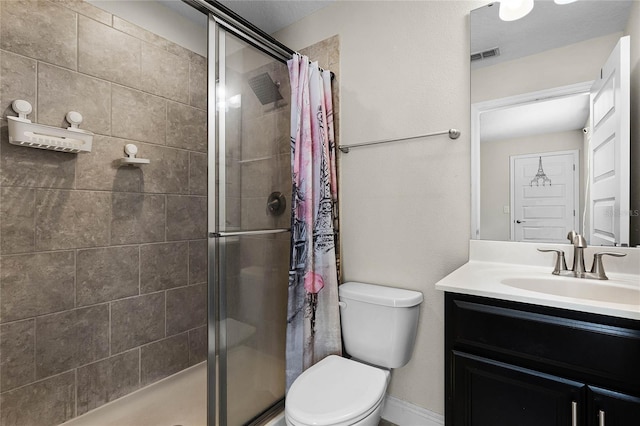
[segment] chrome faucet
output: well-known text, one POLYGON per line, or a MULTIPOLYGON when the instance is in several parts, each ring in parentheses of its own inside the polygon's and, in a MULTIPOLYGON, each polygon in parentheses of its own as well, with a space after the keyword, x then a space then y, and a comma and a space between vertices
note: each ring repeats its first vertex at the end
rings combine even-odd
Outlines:
POLYGON ((626 254, 614 252, 599 252, 594 254, 594 258, 591 270, 587 273, 584 260, 584 249, 588 247, 585 238, 574 231, 570 231, 567 237, 574 247, 573 265, 571 269, 567 268, 564 251, 552 249, 537 249, 541 252, 554 252, 557 254, 555 266, 552 274, 563 276, 571 276, 581 278, 604 280, 608 279, 605 273, 602 257, 606 255, 617 257, 624 257, 626 254))
POLYGON ((570 231, 567 237, 572 243, 574 247, 573 265, 571 269, 576 277, 583 278, 586 271, 584 259, 584 249, 588 247, 585 239, 582 235, 578 234, 574 231, 570 231))

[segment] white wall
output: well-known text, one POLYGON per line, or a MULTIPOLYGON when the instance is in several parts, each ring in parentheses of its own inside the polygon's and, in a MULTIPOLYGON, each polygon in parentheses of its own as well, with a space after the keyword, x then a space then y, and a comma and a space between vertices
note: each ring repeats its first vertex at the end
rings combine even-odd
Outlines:
POLYGON ((473 103, 487 100, 495 99, 588 81, 592 81, 599 75, 600 69, 623 33, 616 33, 610 35, 599 37, 514 60, 476 69, 471 72, 471 86, 473 90, 471 96, 473 103), (524 80, 523 75, 532 76, 524 80))
POLYGON ((467 261, 470 214, 469 85, 469 11, 487 2, 460 1, 380 2, 358 1, 339 1, 275 34, 276 38, 292 48, 299 49, 336 34, 340 35, 341 55, 337 81, 341 88, 340 122, 341 126, 341 144, 347 144, 427 133, 455 127, 463 132, 457 141, 443 136, 358 149, 340 156, 340 187, 342 250, 345 280, 356 280, 420 290, 424 295, 417 341, 413 357, 408 365, 393 372, 390 393, 394 396, 440 414, 444 412, 443 294, 433 288, 437 281, 467 261))
POLYGON ((510 213, 503 213, 503 206, 510 206, 510 156, 515 155, 572 150, 579 150, 580 181, 579 192, 580 203, 578 211, 582 211, 584 186, 583 167, 584 138, 582 130, 574 130, 564 132, 550 133, 513 139, 506 139, 481 143, 481 194, 480 198, 481 202, 481 239, 486 240, 510 241, 510 213))
MULTIPOLYGON (((640 164, 640 1, 635 1, 626 27, 625 34, 631 36, 631 150, 632 164, 640 164)), ((631 245, 640 245, 640 167, 631 167, 631 191, 630 208, 631 212, 630 225, 630 241, 631 245)))

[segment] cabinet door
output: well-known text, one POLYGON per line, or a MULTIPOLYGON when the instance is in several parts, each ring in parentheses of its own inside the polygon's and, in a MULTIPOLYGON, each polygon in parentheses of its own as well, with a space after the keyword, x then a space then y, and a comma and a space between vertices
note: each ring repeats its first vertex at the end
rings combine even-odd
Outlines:
POLYGON ((636 426, 640 424, 640 398, 629 395, 595 387, 589 386, 589 394, 590 406, 587 426, 636 426))
POLYGON ((584 384, 460 352, 454 351, 452 355, 453 373, 452 391, 454 408, 451 412, 452 419, 447 419, 446 425, 463 426, 567 426, 584 423, 585 399, 586 388, 584 384))

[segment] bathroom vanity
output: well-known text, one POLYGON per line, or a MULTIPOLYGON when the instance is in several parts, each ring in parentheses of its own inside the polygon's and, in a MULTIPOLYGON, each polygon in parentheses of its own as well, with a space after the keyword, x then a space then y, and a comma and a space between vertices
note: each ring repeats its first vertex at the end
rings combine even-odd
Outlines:
POLYGON ((640 421, 640 321, 452 293, 445 295, 446 405, 446 424, 482 426, 511 425, 525 426, 582 425, 637 425, 640 421))
POLYGON ((440 281, 435 288, 445 291, 445 424, 449 426, 552 426, 556 425, 587 426, 634 426, 640 424, 640 278, 637 254, 627 248, 633 257, 618 267, 626 273, 612 273, 610 282, 549 277, 552 268, 535 263, 540 261, 530 244, 521 244, 471 241, 470 262, 440 281), (563 287, 571 288, 583 283, 588 292, 577 294, 563 293, 563 287), (507 263, 486 262, 490 258, 502 259, 507 263), (496 257, 496 251, 509 250, 496 257), (536 282, 541 284, 538 292, 535 287, 536 282), (596 293, 589 285, 602 291, 596 293), (610 301, 604 296, 611 293, 610 301))

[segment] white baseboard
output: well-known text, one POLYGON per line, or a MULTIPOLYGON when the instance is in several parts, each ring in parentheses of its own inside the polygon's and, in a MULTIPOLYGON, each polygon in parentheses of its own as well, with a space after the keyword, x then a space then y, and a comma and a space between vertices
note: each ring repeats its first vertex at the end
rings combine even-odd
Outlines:
POLYGON ((444 426, 444 416, 389 395, 385 397, 385 404, 383 409, 382 418, 399 426, 444 426))

